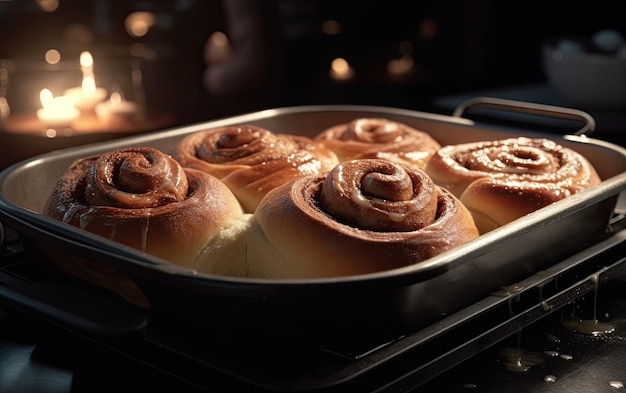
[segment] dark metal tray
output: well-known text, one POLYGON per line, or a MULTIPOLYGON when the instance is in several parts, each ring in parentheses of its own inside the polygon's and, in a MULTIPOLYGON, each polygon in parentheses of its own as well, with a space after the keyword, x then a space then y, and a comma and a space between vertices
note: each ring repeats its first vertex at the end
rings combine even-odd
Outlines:
MULTIPOLYGON (((210 347, 193 337, 179 337, 175 339, 149 324, 147 312, 132 307, 71 277, 49 269, 48 264, 28 258, 17 236, 10 229, 0 265, 0 308, 7 310, 44 329, 54 342, 73 343, 71 352, 80 358, 86 353, 128 365, 128 370, 144 370, 160 377, 178 389, 201 392, 243 391, 274 392, 278 391, 327 392, 357 391, 366 392, 407 392, 425 386, 442 374, 482 352, 494 352, 508 341, 514 349, 518 332, 550 315, 572 309, 570 317, 606 325, 604 314, 595 316, 598 294, 607 283, 622 285, 626 274, 626 219, 617 216, 605 238, 581 252, 572 255, 520 281, 501 288, 430 325, 392 340, 382 340, 374 334, 358 346, 348 343, 321 342, 317 345, 305 345, 286 337, 281 346, 272 346, 248 336, 236 336, 229 340, 210 347), (282 347, 295 344, 300 350, 285 357, 282 347), (581 309, 582 298, 588 306, 581 309)), ((454 387, 476 379, 449 381, 454 387)), ((596 340, 607 340, 611 337, 597 337, 596 340)))
MULTIPOLYGON (((124 282, 121 286, 115 279, 108 288, 129 299, 128 287, 146 301, 148 324, 174 337, 202 332, 202 336, 212 336, 211 342, 220 337, 253 336, 270 342, 277 336, 284 343, 286 337, 296 336, 313 345, 321 340, 356 347, 376 334, 383 341, 392 341, 416 329, 430 325, 450 313, 484 296, 497 287, 523 278, 593 244, 605 236, 620 193, 626 189, 626 154, 623 148, 583 135, 549 135, 529 129, 493 127, 456 116, 447 116, 390 108, 354 106, 309 106, 268 110, 119 140, 73 148, 46 154, 18 163, 0 173, 0 219, 18 231, 32 253, 39 255, 53 250, 84 266, 104 267, 124 282), (403 122, 428 132, 443 145, 524 135, 549 137, 585 155, 597 169, 603 181, 597 186, 546 207, 418 265, 366 275, 327 279, 299 280, 239 279, 200 274, 42 216, 41 209, 57 178, 76 158, 130 146, 150 146, 166 151, 184 135, 211 127, 235 124, 254 124, 282 133, 313 135, 325 127, 364 116, 382 116, 403 122)), ((531 106, 533 114, 553 113, 554 108, 531 106)), ((563 108, 564 117, 577 119, 575 114, 563 108)))

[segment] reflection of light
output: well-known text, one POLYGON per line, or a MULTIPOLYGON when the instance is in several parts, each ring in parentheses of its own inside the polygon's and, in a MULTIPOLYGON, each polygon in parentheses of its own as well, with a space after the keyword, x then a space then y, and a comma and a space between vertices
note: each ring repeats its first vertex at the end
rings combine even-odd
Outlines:
POLYGON ((331 63, 330 75, 333 79, 340 80, 349 80, 354 76, 354 72, 352 68, 346 60, 342 58, 335 58, 331 63))
POLYGON ((134 22, 131 26, 131 31, 132 35, 137 36, 137 37, 146 35, 148 31, 150 26, 144 21, 143 20, 139 20, 134 22))
POLYGON ((37 3, 42 10, 46 12, 52 12, 56 11, 59 6, 59 0, 37 0, 37 3))
POLYGON ((231 46, 228 37, 224 33, 220 31, 215 31, 210 37, 208 41, 206 53, 206 60, 210 63, 216 63, 228 61, 230 59, 232 52, 231 46))
POLYGON ((134 37, 141 37, 146 35, 151 27, 156 23, 156 18, 154 14, 149 12, 134 12, 127 16, 125 23, 125 27, 128 34, 134 37))
POLYGON ((341 31, 341 26, 339 22, 335 20, 327 20, 323 22, 322 26, 322 30, 324 34, 331 35, 336 35, 340 33, 341 31))
POLYGON ((403 41, 398 45, 398 50, 401 55, 400 59, 394 59, 390 60, 387 64, 387 72, 393 77, 401 77, 407 75, 413 71, 414 61, 412 56, 413 48, 413 44, 409 41, 403 41))
POLYGON ((402 76, 410 73, 413 69, 414 62, 412 56, 405 55, 398 59, 393 59, 389 61, 387 65, 387 69, 390 75, 395 76, 402 76))
POLYGON ((96 114, 100 121, 111 124, 112 123, 132 123, 138 120, 139 108, 135 102, 125 100, 120 92, 116 91, 111 93, 109 100, 96 105, 95 110, 96 114))
POLYGON ((44 56, 45 61, 49 64, 56 64, 60 61, 61 57, 59 50, 51 49, 47 51, 46 52, 44 56))

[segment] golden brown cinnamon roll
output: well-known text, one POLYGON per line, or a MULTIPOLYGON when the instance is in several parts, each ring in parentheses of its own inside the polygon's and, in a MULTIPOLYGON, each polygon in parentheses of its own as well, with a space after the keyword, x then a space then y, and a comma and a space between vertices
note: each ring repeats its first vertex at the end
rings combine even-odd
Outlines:
POLYGON ((494 141, 487 141, 447 146, 442 148, 426 165, 425 170, 435 183, 449 190, 459 198, 470 210, 481 233, 487 232, 561 199, 600 183, 600 178, 592 165, 580 154, 549 139, 520 137, 494 141))
POLYGON ((325 173, 339 163, 334 153, 322 145, 306 137, 273 133, 266 129, 249 125, 242 125, 217 128, 190 134, 179 142, 172 154, 183 166, 195 168, 216 176, 226 184, 240 201, 246 212, 253 212, 264 195, 269 191, 290 180, 308 175, 325 173))
POLYGON ((254 214, 252 226, 269 245, 267 255, 256 256, 259 263, 250 266, 250 273, 272 277, 307 278, 345 276, 376 272, 414 264, 474 239, 479 235, 468 211, 451 193, 433 184, 429 177, 419 168, 378 159, 363 159, 344 161, 326 175, 310 176, 292 181, 268 193, 254 214))
POLYGON ((206 245, 243 216, 240 205, 230 190, 215 177, 194 169, 184 168, 170 156, 151 148, 142 147, 116 150, 97 156, 80 159, 74 162, 59 179, 44 209, 43 214, 169 261, 192 268, 196 259, 204 256, 206 245))
POLYGON ((432 155, 441 147, 438 142, 427 133, 397 122, 384 118, 359 118, 347 123, 336 125, 325 130, 316 136, 315 140, 322 142, 336 154, 340 161, 363 158, 375 158, 384 159, 399 163, 414 165, 423 168, 432 155))

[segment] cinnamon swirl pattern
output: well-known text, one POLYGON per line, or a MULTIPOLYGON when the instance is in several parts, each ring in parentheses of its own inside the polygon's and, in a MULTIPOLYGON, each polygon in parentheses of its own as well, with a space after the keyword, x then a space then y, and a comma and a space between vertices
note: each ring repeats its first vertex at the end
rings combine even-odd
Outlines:
POLYGON ((426 165, 425 170, 435 183, 449 190, 463 202, 471 212, 481 233, 490 231, 547 205, 600 183, 601 181, 595 169, 584 156, 549 139, 520 137, 501 140, 480 142, 446 146, 439 150, 426 165))
POLYGON ((172 262, 192 268, 196 259, 204 253, 207 243, 244 215, 240 205, 229 189, 216 178, 198 170, 181 167, 173 158, 158 150, 146 147, 118 149, 98 156, 77 159, 59 179, 43 211, 45 215, 172 262))
POLYGON ((345 276, 377 272, 417 263, 478 237, 478 232, 468 211, 450 192, 435 185, 421 169, 380 159, 361 159, 342 162, 326 175, 310 176, 295 180, 271 191, 260 204, 253 218, 252 226, 271 246, 271 250, 258 269, 259 274, 272 277, 305 278, 345 276))
POLYGON ((266 129, 250 125, 243 125, 216 128, 191 134, 181 140, 171 154, 184 166, 198 169, 215 176, 230 188, 241 203, 246 212, 253 213, 259 202, 267 192, 288 181, 304 176, 326 173, 338 163, 336 155, 331 151, 319 143, 303 136, 276 134, 266 129))
POLYGON ((350 122, 333 126, 316 135, 315 140, 322 142, 336 154, 340 161, 363 158, 373 158, 384 159, 398 163, 414 165, 423 168, 432 155, 441 147, 439 143, 427 133, 416 129, 407 125, 384 118, 358 118, 350 122))

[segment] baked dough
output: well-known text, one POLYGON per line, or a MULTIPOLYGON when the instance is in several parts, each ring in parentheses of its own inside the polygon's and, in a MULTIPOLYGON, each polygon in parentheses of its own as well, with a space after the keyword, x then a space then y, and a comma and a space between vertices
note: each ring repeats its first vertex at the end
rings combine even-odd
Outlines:
POLYGON ((98 156, 77 159, 61 176, 45 206, 43 214, 133 248, 180 265, 193 268, 198 257, 206 257, 206 245, 238 223, 244 215, 241 206, 230 190, 216 178, 197 169, 183 168, 170 156, 156 149, 145 147, 118 149, 98 156))
POLYGON ((423 168, 432 155, 442 146, 426 132, 414 128, 402 123, 383 118, 358 118, 349 122, 333 126, 316 135, 315 140, 322 142, 336 154, 340 161, 363 158, 378 158, 404 164, 413 165, 423 168))
POLYGON ((268 248, 266 255, 259 255, 257 273, 285 278, 310 278, 347 276, 378 272, 418 263, 476 238, 479 234, 469 212, 450 192, 435 185, 421 169, 380 159, 362 159, 343 162, 326 175, 310 176, 292 181, 268 193, 255 212, 251 226, 264 238, 268 248))
POLYGON ((440 149, 426 165, 425 170, 435 183, 449 190, 462 201, 472 214, 481 233, 485 233, 550 204, 602 182, 595 169, 584 156, 549 139, 519 137, 492 141, 486 141, 446 146, 440 149))
POLYGON ((184 166, 198 169, 215 176, 228 186, 239 200, 246 212, 252 213, 267 192, 293 179, 308 175, 326 173, 338 163, 336 155, 321 144, 306 137, 274 133, 266 129, 250 125, 240 125, 217 128, 193 133, 182 139, 175 147, 172 155, 184 166))

